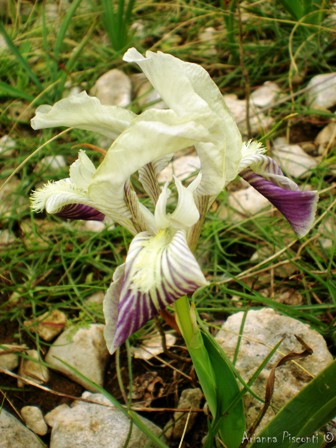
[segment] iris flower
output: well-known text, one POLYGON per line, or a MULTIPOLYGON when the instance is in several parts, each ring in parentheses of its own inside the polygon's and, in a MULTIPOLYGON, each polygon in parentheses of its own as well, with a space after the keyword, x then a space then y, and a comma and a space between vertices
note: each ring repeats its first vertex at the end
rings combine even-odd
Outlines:
POLYGON ((124 264, 116 269, 104 301, 104 312, 106 321, 105 336, 109 350, 112 354, 126 339, 160 311, 182 296, 191 293, 207 283, 191 249, 194 245, 208 207, 227 184, 240 175, 271 202, 287 219, 299 237, 304 236, 312 226, 318 194, 313 191, 300 191, 298 186, 284 175, 274 160, 264 154, 262 146, 255 142, 243 143, 240 132, 226 106, 221 93, 206 71, 199 65, 183 61, 169 54, 148 52, 144 58, 134 47, 124 54, 124 60, 138 65, 168 107, 164 110, 150 109, 138 115, 121 107, 102 105, 97 98, 89 96, 84 92, 61 100, 52 106, 45 105, 38 107, 31 126, 36 129, 64 126, 92 131, 111 139, 111 144, 101 164, 96 168, 84 151, 80 151, 78 158, 70 167, 69 178, 46 184, 32 194, 32 209, 38 212, 43 210, 69 219, 92 219, 118 223, 126 228, 134 235, 124 264), (156 178, 174 153, 190 147, 194 147, 201 161, 201 169, 196 179, 186 187, 177 179, 172 180, 177 192, 177 203, 172 213, 166 210, 171 191, 167 183, 161 188, 156 178), (152 212, 139 201, 130 179, 136 171, 145 190, 153 202, 152 212))

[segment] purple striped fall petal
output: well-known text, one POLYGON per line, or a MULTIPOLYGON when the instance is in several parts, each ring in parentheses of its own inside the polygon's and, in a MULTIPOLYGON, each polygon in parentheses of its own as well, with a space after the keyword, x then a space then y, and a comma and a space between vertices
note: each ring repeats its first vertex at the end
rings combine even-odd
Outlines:
POLYGON ((241 162, 244 167, 248 164, 249 168, 245 168, 240 172, 240 176, 248 182, 259 192, 264 196, 282 213, 298 236, 303 237, 310 229, 313 223, 317 205, 318 195, 316 191, 301 191, 295 182, 285 176, 280 168, 273 159, 260 153, 255 155, 251 155, 241 162))
POLYGON ((59 212, 55 213, 55 215, 65 219, 78 220, 87 220, 104 221, 105 215, 94 208, 86 205, 80 204, 68 204, 63 207, 59 212))
POLYGON ((84 151, 81 150, 76 161, 70 167, 70 177, 56 182, 50 182, 33 192, 31 199, 32 209, 37 212, 41 212, 45 209, 47 213, 54 214, 63 218, 70 219, 95 220, 102 221, 106 218, 102 210, 98 210, 95 205, 95 201, 89 196, 88 189, 91 180, 96 170, 93 164, 84 151))
POLYGON ((130 246, 124 267, 115 273, 114 279, 105 297, 104 304, 104 310, 106 322, 105 335, 109 350, 112 354, 126 339, 166 307, 182 296, 193 292, 200 287, 208 284, 194 256, 188 246, 184 230, 172 231, 172 229, 163 229, 154 236, 147 232, 142 232, 135 236, 130 246), (117 320, 115 313, 115 307, 118 302, 117 320))

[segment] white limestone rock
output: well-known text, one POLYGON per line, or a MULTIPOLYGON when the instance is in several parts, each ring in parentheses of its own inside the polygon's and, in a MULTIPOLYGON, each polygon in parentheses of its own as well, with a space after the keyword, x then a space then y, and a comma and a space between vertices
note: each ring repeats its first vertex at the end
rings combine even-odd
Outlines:
POLYGON ((14 139, 13 139, 7 135, 3 135, 0 139, 0 158, 3 157, 11 157, 13 154, 16 147, 16 143, 14 139))
POLYGON ((199 39, 201 43, 199 47, 203 51, 203 55, 206 56, 213 56, 217 54, 216 45, 216 29, 212 27, 206 27, 199 35, 199 39))
MULTIPOLYGON (((276 313, 273 309, 266 308, 259 310, 249 310, 243 329, 236 365, 237 370, 244 380, 248 381, 271 350, 283 337, 284 339, 279 348, 253 384, 251 389, 263 399, 265 395, 266 382, 272 367, 285 355, 292 352, 302 352, 303 348, 295 336, 299 336, 313 350, 313 354, 304 358, 287 362, 276 369, 274 391, 270 407, 258 428, 258 432, 274 417, 275 413, 291 400, 309 381, 332 362, 332 356, 328 350, 326 342, 320 334, 298 320, 276 313)), ((232 360, 237 346, 244 312, 240 312, 230 316, 216 336, 217 341, 232 360)), ((247 415, 247 427, 253 423, 262 407, 262 403, 254 398, 251 394, 246 394, 245 399, 245 407, 247 415)))
POLYGON ((254 90, 251 95, 251 100, 254 105, 260 108, 268 107, 273 105, 280 96, 281 90, 279 86, 274 82, 270 81, 266 81, 263 85, 254 90))
MULTIPOLYGON (((82 397, 96 403, 92 403, 79 401, 74 402, 71 407, 64 405, 59 406, 50 413, 46 415, 46 419, 49 425, 52 426, 50 448, 120 448, 124 447, 130 428, 130 421, 122 412, 117 409, 101 394, 93 394, 85 392, 82 397)), ((133 423, 132 434, 127 446, 130 448, 154 447, 154 445, 148 442, 148 438, 133 423)), ((147 420, 141 417, 142 421, 158 436, 161 434, 162 430, 147 420)))
POLYGON ((10 370, 15 370, 19 365, 19 358, 18 353, 24 350, 25 348, 24 346, 8 344, 0 344, 0 367, 1 369, 10 370))
POLYGON ((97 304, 102 305, 105 296, 105 292, 103 291, 98 291, 88 297, 85 302, 88 303, 97 304))
POLYGON ((306 99, 307 104, 312 108, 319 109, 329 109, 336 105, 336 73, 328 73, 314 76, 309 82, 307 86, 306 99))
MULTIPOLYGON (((248 134, 246 119, 247 113, 247 104, 245 99, 241 100, 237 98, 237 95, 233 94, 223 95, 226 104, 234 118, 237 123, 238 127, 240 131, 244 136, 248 134)), ((250 100, 249 111, 249 118, 250 128, 252 135, 255 135, 270 128, 274 120, 273 118, 265 115, 262 111, 258 110, 250 100)))
MULTIPOLYGON (((173 417, 166 425, 165 428, 165 434, 167 438, 177 440, 181 439, 184 431, 189 432, 192 428, 195 422, 197 415, 196 413, 181 412, 175 411, 173 417)), ((196 388, 190 388, 182 391, 177 407, 181 409, 195 409, 200 408, 201 401, 203 397, 202 389, 196 388)))
POLYGON ((271 206, 268 200, 256 190, 251 186, 250 187, 235 191, 236 192, 230 192, 228 198, 228 205, 221 204, 218 210, 218 214, 221 219, 229 219, 234 222, 240 222, 248 217, 253 216, 258 213, 265 208, 271 206))
POLYGON ((274 158, 280 166, 283 171, 287 174, 296 178, 305 177, 303 176, 307 175, 309 170, 315 168, 317 165, 317 161, 312 157, 305 152, 299 145, 295 144, 286 144, 286 138, 279 138, 275 139, 272 154, 274 158))
POLYGON ((11 231, 7 229, 2 229, 4 230, 0 230, 0 245, 3 246, 12 244, 16 239, 16 238, 15 234, 11 231))
POLYGON ((171 162, 159 173, 158 180, 160 182, 164 182, 171 181, 174 176, 181 180, 181 181, 186 179, 197 172, 201 168, 201 164, 200 160, 198 156, 193 154, 177 157, 171 162))
MULTIPOLYGON (((47 367, 41 363, 42 360, 39 354, 36 350, 27 350, 25 354, 26 354, 27 358, 22 357, 19 369, 19 375, 22 377, 35 383, 42 384, 48 382, 49 378, 49 371, 47 367)), ((25 382, 18 378, 18 386, 21 387, 25 386, 25 382)))
POLYGON ((30 429, 36 434, 43 436, 48 433, 48 428, 43 416, 42 412, 40 408, 35 406, 24 406, 21 410, 21 415, 26 425, 30 429))
POLYGON ((133 87, 135 100, 138 105, 140 109, 145 110, 149 108, 166 109, 167 107, 166 103, 162 99, 157 91, 156 91, 143 73, 138 73, 131 76, 133 87))
POLYGON ((58 310, 52 310, 51 312, 47 312, 38 317, 35 321, 29 320, 24 322, 24 326, 28 327, 30 331, 39 334, 40 338, 48 342, 53 339, 63 331, 66 325, 67 320, 67 316, 62 311, 58 310))
MULTIPOLYGON (((148 360, 164 352, 164 349, 162 343, 162 338, 160 332, 155 332, 154 334, 147 338, 143 340, 141 344, 136 347, 132 347, 132 353, 134 357, 139 359, 148 360)), ((168 349, 173 346, 176 342, 176 338, 173 334, 165 334, 166 344, 166 348, 168 349)))
POLYGON ((335 244, 335 238, 336 220, 335 215, 331 214, 325 218, 320 224, 318 227, 318 231, 320 235, 319 241, 324 250, 332 250, 335 244))
POLYGON ((323 155, 330 150, 336 146, 336 121, 332 121, 320 131, 316 137, 315 142, 315 143, 318 147, 318 153, 319 155, 323 155))
POLYGON ((131 101, 131 93, 132 89, 131 82, 129 78, 126 74, 121 71, 117 69, 112 69, 101 76, 97 80, 90 92, 90 94, 97 97, 103 105, 114 105, 122 107, 125 107, 129 105, 131 101))
POLYGON ((104 325, 100 324, 91 324, 90 326, 81 328, 72 327, 63 332, 54 342, 47 354, 46 361, 51 368, 62 373, 71 379, 89 390, 93 390, 92 386, 68 367, 59 360, 61 360, 67 363, 77 370, 83 375, 95 383, 102 386, 103 384, 105 366, 109 355, 103 333, 104 325))
POLYGON ((88 231, 98 233, 103 231, 106 229, 106 225, 104 222, 100 221, 90 220, 88 220, 83 222, 83 229, 88 231))
POLYGON ((60 170, 68 166, 67 162, 63 155, 50 155, 52 156, 47 156, 41 159, 34 170, 36 172, 40 172, 53 174, 58 172, 60 170))
POLYGON ((44 445, 35 434, 23 425, 18 419, 4 409, 4 408, 0 408, 0 448, 43 448, 44 445))

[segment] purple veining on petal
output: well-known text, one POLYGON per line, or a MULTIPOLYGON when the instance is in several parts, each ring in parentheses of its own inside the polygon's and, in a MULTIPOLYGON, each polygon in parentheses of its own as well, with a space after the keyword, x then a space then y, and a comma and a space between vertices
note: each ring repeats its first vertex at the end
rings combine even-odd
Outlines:
POLYGON ((207 283, 193 254, 189 250, 183 231, 177 231, 168 246, 160 253, 159 264, 159 277, 148 290, 142 291, 140 285, 133 280, 138 273, 137 257, 151 239, 153 237, 145 232, 137 235, 131 243, 125 266, 118 308, 118 319, 114 336, 113 347, 118 348, 131 335, 166 307, 185 294, 192 293, 201 286, 207 283))
POLYGON ((94 208, 86 205, 76 203, 76 204, 65 205, 59 212, 55 213, 58 216, 62 218, 76 220, 87 220, 104 221, 105 215, 94 208))
POLYGON ((239 174, 248 182, 260 193, 264 196, 283 214, 299 237, 304 236, 311 228, 314 218, 318 196, 317 191, 304 191, 287 189, 275 184, 270 180, 266 179, 259 174, 257 174, 250 169, 246 169, 239 174))

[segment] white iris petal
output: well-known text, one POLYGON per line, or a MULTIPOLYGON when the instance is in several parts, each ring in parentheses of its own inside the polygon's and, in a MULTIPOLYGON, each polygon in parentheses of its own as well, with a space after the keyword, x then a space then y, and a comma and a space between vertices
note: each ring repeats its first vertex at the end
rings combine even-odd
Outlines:
POLYGON ((90 182, 96 170, 95 166, 83 150, 79 150, 78 159, 71 165, 69 170, 70 178, 73 183, 79 187, 87 190, 90 182))
POLYGON ((94 201, 90 200, 85 190, 76 186, 70 179, 64 179, 56 182, 51 182, 33 192, 31 199, 32 209, 37 212, 41 212, 45 209, 47 213, 54 214, 59 213, 66 205, 79 204, 86 205, 96 209, 94 201))
POLYGON ((202 167, 202 179, 197 192, 203 195, 218 195, 225 185, 238 175, 238 168, 241 157, 242 142, 241 135, 235 122, 226 106, 221 93, 206 71, 199 65, 182 61, 168 54, 148 52, 144 58, 136 49, 130 48, 124 56, 124 60, 137 63, 156 90, 172 110, 177 114, 181 121, 187 119, 192 120, 200 127, 205 126, 209 132, 208 137, 193 143, 200 158, 202 167))
POLYGON ((72 95, 55 103, 53 106, 47 105, 42 105, 37 108, 35 117, 31 121, 31 125, 34 130, 63 126, 70 127, 97 132, 113 140, 128 127, 136 115, 130 111, 117 106, 110 106, 102 105, 98 99, 90 96, 84 91, 80 93, 72 95))

